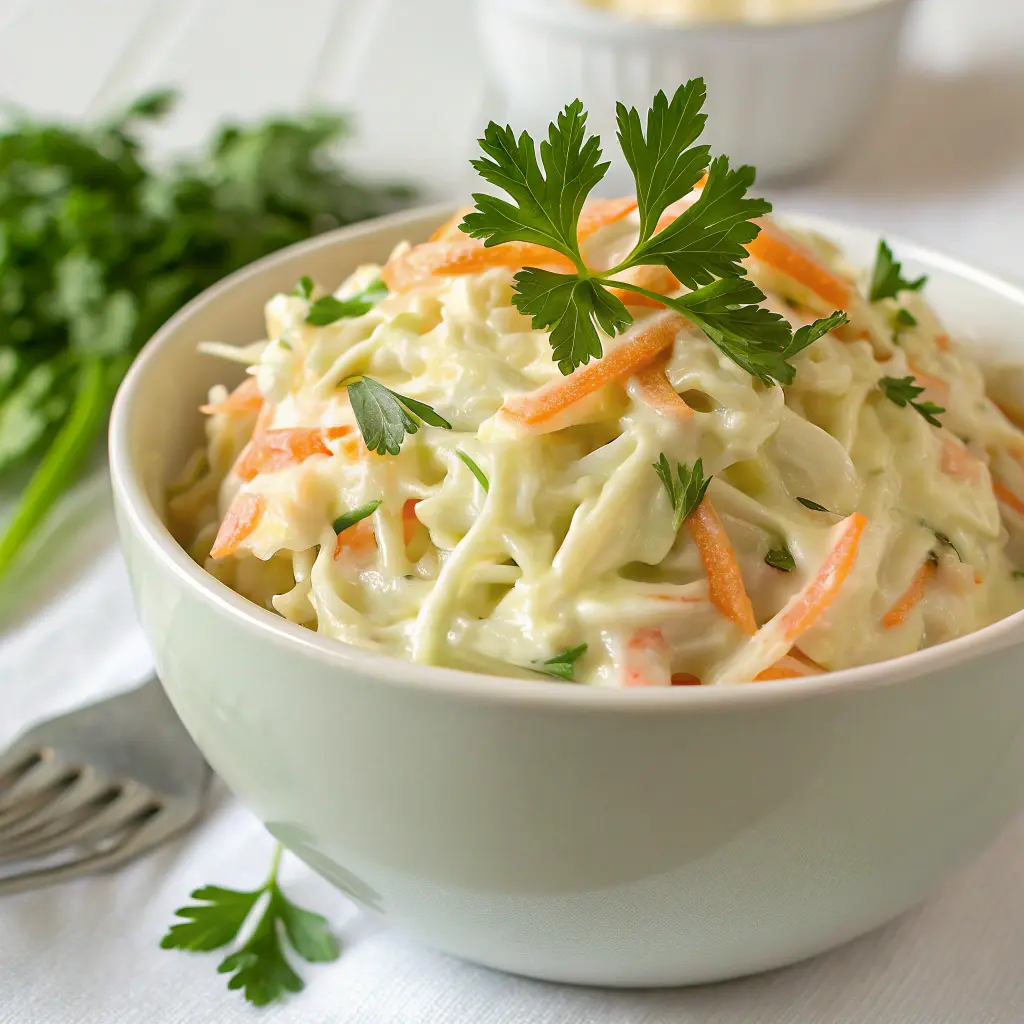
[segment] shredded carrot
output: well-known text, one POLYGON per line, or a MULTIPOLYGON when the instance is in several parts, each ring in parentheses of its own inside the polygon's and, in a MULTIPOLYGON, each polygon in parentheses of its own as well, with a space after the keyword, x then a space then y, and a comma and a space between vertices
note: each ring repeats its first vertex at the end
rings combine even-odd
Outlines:
POLYGON ((942 472, 954 479, 976 483, 980 482, 982 475, 980 462, 959 442, 951 438, 943 431, 940 455, 940 464, 942 472))
POLYGON ((261 522, 266 510, 266 499, 261 495, 244 491, 236 497, 221 524, 210 552, 211 558, 218 559, 226 557, 234 553, 245 539, 251 535, 261 522))
POLYGON ((758 630, 751 602, 744 585, 739 564, 726 532, 706 495, 701 504, 686 518, 686 524, 697 546, 709 582, 709 599, 718 610, 747 634, 752 635, 758 630))
POLYGON ((702 685, 701 680, 696 676, 690 673, 682 672, 676 672, 671 675, 671 686, 698 686, 702 685))
POLYGON ((804 654, 799 649, 794 647, 789 653, 785 655, 776 663, 756 676, 753 680, 756 682, 808 677, 813 675, 826 673, 825 669, 804 654))
POLYGON ((1024 517, 1024 502, 1019 498, 1005 485, 1001 481, 995 480, 993 483, 993 490, 997 500, 1019 515, 1024 517))
MULTIPOLYGON (((618 275, 617 278, 666 296, 680 287, 679 282, 666 266, 646 264, 630 268, 618 275)), ((664 308, 664 303, 645 295, 622 288, 613 288, 609 290, 628 306, 643 306, 655 308, 664 308)))
POLYGON ((756 239, 745 246, 750 256, 766 264, 796 281, 839 309, 848 309, 855 292, 854 286, 844 278, 825 267, 813 252, 774 224, 761 221, 761 230, 756 239))
POLYGON ((589 200, 583 209, 577 224, 577 240, 582 243, 603 228, 623 219, 637 208, 636 197, 621 197, 608 199, 598 198, 589 200))
POLYGON ((882 624, 886 630, 896 628, 904 623, 913 609, 923 599, 927 586, 935 576, 937 565, 930 559, 925 561, 915 574, 906 590, 882 618, 882 624))
POLYGON ((199 406, 200 412, 207 414, 214 414, 223 413, 237 415, 248 413, 259 412, 263 406, 264 400, 257 381, 255 377, 250 376, 239 385, 222 401, 218 403, 199 406))
POLYGON ((693 411, 675 390, 668 378, 665 367, 667 360, 660 358, 640 370, 635 377, 642 398, 646 404, 665 417, 685 422, 693 418, 693 411))
POLYGON ((944 352, 949 352, 951 348, 951 339, 948 333, 943 332, 938 334, 935 339, 937 347, 944 352))
POLYGON ((668 652, 667 643, 661 629, 646 627, 635 631, 626 645, 626 662, 623 673, 623 685, 629 687, 658 685, 659 680, 652 677, 658 674, 668 652))
POLYGON ((926 389, 935 398, 944 405, 948 403, 950 394, 950 387, 947 382, 921 370, 908 360, 908 368, 915 378, 916 383, 926 389))
POLYGON ((458 238, 462 234, 457 230, 465 215, 472 211, 474 207, 463 207, 458 210, 447 220, 440 225, 429 237, 429 242, 436 242, 444 239, 453 238, 458 238))
POLYGON ((409 498, 403 505, 403 532, 405 545, 408 545, 413 539, 420 524, 415 512, 415 509, 420 499, 409 498))
POLYGON ((781 624, 786 640, 791 643, 810 628, 833 603, 855 562, 861 537, 868 522, 862 514, 854 513, 836 527, 837 539, 815 577, 781 615, 781 624))
POLYGON ((300 427, 267 430, 256 433, 241 455, 235 468, 236 473, 243 481, 250 481, 260 473, 276 471, 302 462, 315 455, 329 456, 333 454, 326 441, 343 436, 351 431, 351 427, 311 428, 300 427))
POLYGON ((347 550, 358 552, 364 552, 376 548, 376 539, 373 529, 371 520, 368 516, 337 535, 333 558, 338 559, 347 550))
POLYGON ((608 348, 603 357, 578 368, 570 375, 552 382, 531 393, 506 401, 501 410, 508 416, 526 426, 540 426, 570 406, 610 383, 632 375, 673 344, 678 334, 689 323, 677 313, 670 313, 640 324, 619 343, 608 348))

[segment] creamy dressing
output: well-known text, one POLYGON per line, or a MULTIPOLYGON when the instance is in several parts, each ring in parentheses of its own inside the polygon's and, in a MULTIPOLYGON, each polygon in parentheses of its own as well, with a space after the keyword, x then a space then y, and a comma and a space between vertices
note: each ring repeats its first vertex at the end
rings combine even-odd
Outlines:
POLYGON ((589 4, 633 18, 673 23, 741 22, 766 23, 823 18, 841 15, 850 11, 880 3, 885 0, 583 0, 589 4))
MULTIPOLYGON (((352 427, 351 436, 329 440, 330 452, 243 482, 236 463, 256 428, 256 414, 217 413, 207 419, 207 448, 193 459, 169 500, 171 526, 197 560, 246 597, 328 637, 424 662, 530 677, 545 658, 586 643, 575 680, 600 685, 666 685, 682 673, 709 683, 748 680, 788 652, 785 639, 764 628, 752 641, 710 601, 707 575, 687 528, 675 532, 668 493, 652 468, 663 452, 673 466, 701 460, 713 480, 707 495, 730 537, 759 625, 768 622, 816 575, 836 541, 837 522, 857 511, 868 519, 855 562, 834 603, 800 640, 800 654, 828 671, 897 656, 977 629, 1024 606, 1024 589, 1012 563, 1024 549, 1024 519, 996 501, 992 475, 1024 496, 1024 436, 986 396, 984 376, 963 351, 949 344, 921 293, 858 307, 863 339, 828 335, 795 358, 796 379, 789 387, 763 387, 695 329, 680 329, 665 366, 668 381, 697 410, 686 424, 668 418, 646 403, 633 382, 610 386, 565 410, 544 432, 530 431, 500 412, 504 403, 561 378, 546 337, 512 306, 512 270, 493 269, 467 276, 434 278, 405 293, 390 295, 369 313, 319 328, 305 324, 307 303, 296 296, 277 296, 267 304, 268 341, 243 350, 265 400, 262 427, 352 427), (399 456, 377 456, 348 443, 360 438, 342 381, 359 373, 435 408, 454 429, 426 427, 405 439, 399 456), (212 538, 232 502, 243 492, 261 496, 267 513, 233 557, 209 559, 212 538), (912 375, 931 381, 945 410, 942 429, 888 400, 878 387, 879 377, 912 375), (377 499, 371 547, 335 553, 335 517, 377 499), (928 561, 936 568, 923 597, 894 629, 882 620, 928 561), (959 479, 943 469, 952 444, 977 464, 976 480, 959 479), (790 573, 765 563, 768 552, 784 544, 796 566, 790 573), (902 305, 918 320, 894 339, 893 316, 902 305), (473 459, 490 482, 486 493, 457 452, 473 459), (811 511, 796 499, 808 498, 836 514, 811 511)), ((750 276, 769 294, 766 303, 803 324, 815 311, 791 305, 797 290, 768 268, 750 260, 750 276)), ((624 243, 619 224, 588 243, 588 257, 598 262, 624 243)), ((337 291, 342 296, 365 285, 379 270, 365 266, 337 291)), ((636 308, 638 320, 664 314, 636 308)))

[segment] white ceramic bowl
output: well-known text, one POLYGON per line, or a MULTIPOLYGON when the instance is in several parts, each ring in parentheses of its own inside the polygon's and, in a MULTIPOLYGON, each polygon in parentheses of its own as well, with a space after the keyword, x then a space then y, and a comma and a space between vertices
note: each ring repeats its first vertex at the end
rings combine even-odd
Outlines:
MULTIPOLYGON (((727 688, 615 690, 493 678, 407 663, 320 637, 249 603, 206 574, 177 546, 161 522, 164 488, 202 436, 197 406, 227 366, 194 350, 203 338, 239 343, 261 336, 263 301, 304 274, 331 285, 362 261, 381 260, 400 238, 423 239, 448 211, 435 208, 335 232, 263 260, 206 292, 166 325, 144 350, 122 386, 111 423, 111 462, 120 531, 141 620, 170 698, 213 767, 282 842, 340 888, 432 946, 484 964, 559 981, 635 986, 704 982, 787 964, 851 939, 910 907, 990 841, 1024 803, 1024 612, 958 641, 893 661, 813 679, 727 688)), ((1024 360, 1024 292, 901 241, 895 248, 912 274, 931 273, 929 294, 952 330, 991 351, 1024 360)), ((877 237, 862 230, 801 218, 835 238, 859 261, 869 260, 877 237)))
MULTIPOLYGON (((503 106, 502 117, 515 127, 541 133, 566 102, 578 96, 590 114, 589 127, 603 138, 605 154, 616 154, 614 112, 618 100, 645 113, 654 94, 661 88, 669 95, 686 80, 703 75, 708 85, 708 142, 737 162, 754 164, 763 179, 794 175, 830 162, 866 125, 891 81, 910 0, 877 0, 844 13, 816 19, 767 24, 731 23, 670 24, 625 18, 619 14, 586 7, 580 0, 477 0, 478 24, 489 74, 503 106)), ((608 185, 617 192, 633 191, 623 162, 615 163, 608 185)))

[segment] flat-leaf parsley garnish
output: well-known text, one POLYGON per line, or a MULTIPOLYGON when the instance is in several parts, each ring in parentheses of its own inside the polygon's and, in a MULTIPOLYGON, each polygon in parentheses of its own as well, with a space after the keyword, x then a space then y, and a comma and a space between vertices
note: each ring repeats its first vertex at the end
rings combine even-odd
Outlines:
POLYGON ((585 642, 578 646, 559 653, 541 663, 540 672, 568 681, 574 681, 575 662, 586 653, 588 646, 585 642))
MULTIPOLYGON (((380 278, 376 278, 360 291, 341 299, 331 295, 325 295, 311 302, 306 318, 306 323, 315 326, 325 326, 344 318, 351 318, 361 316, 368 312, 388 295, 388 288, 380 278)), ((310 278, 301 278, 299 284, 299 288, 305 290, 310 278)), ((303 297, 309 299, 312 290, 311 286, 303 297)))
POLYGON ((880 240, 873 271, 869 295, 871 303, 887 298, 896 298, 901 291, 918 291, 927 283, 927 275, 914 280, 907 280, 902 277, 902 265, 895 260, 891 249, 884 240, 880 240))
POLYGON ((937 427, 943 426, 936 416, 945 412, 944 408, 930 401, 920 402, 914 400, 927 389, 916 385, 914 376, 908 376, 901 378, 886 377, 879 379, 879 387, 890 401, 901 407, 911 407, 930 424, 937 427))
POLYGON ((303 988, 305 984, 287 961, 283 949, 285 937, 295 953, 309 962, 328 962, 339 958, 339 948, 329 929, 326 919, 293 903, 285 897, 278 883, 278 873, 282 847, 277 845, 269 877, 261 887, 251 891, 239 891, 210 885, 197 889, 191 894, 198 903, 177 909, 176 916, 185 919, 172 925, 160 944, 162 948, 204 952, 222 948, 235 941, 247 921, 262 905, 254 928, 246 941, 219 964, 217 972, 231 975, 228 989, 242 989, 245 999, 256 1006, 266 1005, 303 988))
POLYGON ((667 490, 674 512, 674 529, 678 531, 686 517, 700 504, 704 497, 712 478, 704 478, 702 460, 698 458, 692 469, 685 465, 677 463, 675 479, 666 455, 661 453, 659 460, 653 467, 667 490))
MULTIPOLYGON (((786 318, 760 306, 765 295, 745 277, 746 247, 760 232, 756 219, 770 212, 772 204, 746 195, 756 176, 753 167, 731 168, 725 156, 711 160, 709 146, 695 144, 704 129, 706 89, 702 78, 681 85, 670 101, 663 91, 656 94, 644 128, 638 110, 617 104, 618 141, 635 178, 640 230, 634 249, 614 267, 599 271, 585 265, 577 238, 578 223, 586 198, 607 172, 598 137, 586 136, 586 114, 579 99, 570 103, 550 126, 538 149, 532 136, 490 122, 479 144, 484 155, 471 163, 480 175, 513 201, 482 193, 474 194, 475 210, 464 217, 460 230, 490 246, 510 242, 534 243, 554 250, 574 264, 574 272, 564 274, 528 266, 515 275, 513 304, 532 320, 533 329, 548 331, 555 361, 564 375, 603 353, 601 333, 611 338, 627 329, 634 319, 613 288, 645 295, 684 315, 728 356, 766 385, 792 383, 795 370, 787 361, 796 339, 786 318), (616 276, 640 265, 664 265, 689 292, 672 299, 616 276), (706 171, 708 177, 698 197, 659 231, 658 225, 669 206, 691 193, 706 171)), ((803 335, 796 351, 831 328, 818 323, 803 335)))
POLYGON ((421 421, 429 425, 452 430, 452 425, 427 404, 397 393, 369 377, 363 376, 346 384, 353 412, 367 448, 380 454, 398 455, 405 435, 417 433, 421 421))
POLYGON ((837 514, 810 499, 803 497, 797 497, 797 500, 805 507, 813 511, 822 512, 833 515, 837 514))
POLYGON ((455 453, 458 457, 467 467, 482 487, 485 493, 489 493, 489 482, 486 476, 480 467, 470 456, 460 449, 457 449, 455 453))
POLYGON ((767 554, 764 560, 768 565, 778 570, 785 572, 791 572, 795 570, 796 564, 793 555, 784 544, 779 548, 772 548, 767 554))

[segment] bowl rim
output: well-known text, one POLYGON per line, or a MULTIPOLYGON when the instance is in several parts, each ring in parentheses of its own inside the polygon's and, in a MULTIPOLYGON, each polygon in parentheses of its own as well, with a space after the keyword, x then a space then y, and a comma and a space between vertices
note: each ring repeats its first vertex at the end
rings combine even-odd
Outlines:
POLYGON ((678 42, 681 37, 694 37, 704 45, 712 36, 758 38, 767 35, 781 35, 795 31, 813 31, 825 26, 844 28, 851 22, 879 17, 893 8, 909 9, 914 0, 862 0, 856 5, 839 12, 824 11, 817 15, 810 13, 791 18, 765 22, 720 19, 691 22, 677 22, 641 17, 631 17, 620 12, 586 5, 580 0, 566 0, 556 3, 551 0, 482 0, 478 6, 478 17, 485 20, 495 8, 504 8, 517 16, 542 24, 545 28, 578 33, 592 37, 625 36, 631 40, 650 38, 663 41, 678 42))
MULTIPOLYGON (((379 231, 432 218, 441 223, 459 204, 444 203, 418 207, 332 231, 273 253, 233 273, 194 298, 159 329, 144 346, 118 389, 110 418, 109 453, 111 480, 118 510, 163 573, 169 573, 214 613, 228 616, 240 627, 335 668, 347 669, 401 689, 526 706, 551 705, 567 708, 615 709, 616 713, 652 710, 681 712, 714 711, 769 705, 895 685, 1024 642, 1024 610, 954 640, 899 657, 798 680, 782 680, 727 686, 630 688, 574 685, 541 676, 528 680, 417 663, 398 656, 373 651, 317 634, 247 600, 205 571, 177 543, 150 501, 131 457, 129 430, 135 397, 158 352, 174 338, 181 326, 230 293, 235 287, 276 264, 343 243, 372 236, 379 231)), ((990 273, 886 232, 884 237, 901 252, 901 257, 953 273, 1024 307, 1024 290, 990 273)), ((870 228, 804 213, 780 218, 823 233, 883 236, 870 228)))

